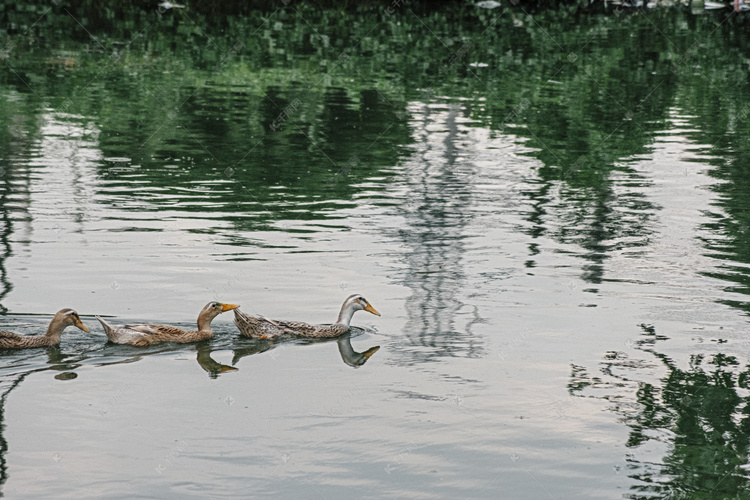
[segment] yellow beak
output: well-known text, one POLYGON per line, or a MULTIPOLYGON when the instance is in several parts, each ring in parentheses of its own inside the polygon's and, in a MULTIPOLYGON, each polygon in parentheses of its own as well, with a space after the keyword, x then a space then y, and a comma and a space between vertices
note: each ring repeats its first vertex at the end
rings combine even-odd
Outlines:
POLYGON ((88 328, 84 325, 80 319, 75 323, 75 326, 85 332, 90 332, 89 328, 88 328))
POLYGON ((377 316, 381 316, 381 314, 368 303, 364 309, 364 310, 369 312, 377 316))
POLYGON ((226 312, 226 311, 235 309, 239 307, 239 305, 231 304, 222 304, 222 312, 226 312))

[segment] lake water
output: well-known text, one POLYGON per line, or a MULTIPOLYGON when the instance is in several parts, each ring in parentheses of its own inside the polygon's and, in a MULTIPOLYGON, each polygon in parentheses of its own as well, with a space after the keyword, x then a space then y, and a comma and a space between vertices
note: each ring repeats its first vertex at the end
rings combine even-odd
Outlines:
POLYGON ((74 9, 62 3, 23 8, 5 2, 0 73, 0 298, 2 330, 42 334, 52 314, 65 306, 77 309, 92 333, 68 329, 59 348, 0 353, 0 485, 7 498, 578 498, 749 498, 750 371, 747 333, 750 298, 750 110, 747 19, 728 13, 665 9, 588 12, 440 6, 423 12, 402 5, 353 12, 289 5, 251 13, 218 15, 187 8, 155 11, 74 9), (356 313, 352 335, 337 341, 264 343, 240 337, 228 313, 215 319, 215 339, 196 345, 165 344, 144 348, 108 344, 94 314, 114 322, 155 321, 190 326, 205 303, 219 299, 271 318, 333 322, 344 298, 361 292, 383 316, 356 313), (361 367, 356 353, 381 348, 361 367))

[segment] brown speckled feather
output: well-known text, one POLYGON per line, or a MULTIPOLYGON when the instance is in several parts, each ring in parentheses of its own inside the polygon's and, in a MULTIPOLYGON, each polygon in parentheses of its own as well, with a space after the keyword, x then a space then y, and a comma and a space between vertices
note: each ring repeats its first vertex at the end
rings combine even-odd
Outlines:
POLYGON ((59 344, 59 340, 55 341, 48 337, 42 335, 32 336, 24 336, 8 331, 0 330, 0 348, 12 349, 38 347, 46 347, 59 344))
POLYGON ((302 322, 270 320, 261 316, 256 316, 250 315, 235 309, 235 323, 242 335, 252 338, 271 339, 286 335, 290 335, 301 336, 309 338, 331 338, 339 336, 345 333, 349 330, 348 326, 340 324, 326 325, 313 325, 302 322))
POLYGON ((5 339, 12 340, 19 340, 23 337, 22 336, 13 332, 2 330, 0 330, 0 342, 5 339))
POLYGON ((284 321, 275 321, 276 325, 287 334, 296 335, 312 338, 330 338, 337 337, 349 331, 349 326, 339 324, 327 325, 312 325, 304 322, 284 321))
POLYGON ((170 325, 154 324, 135 324, 133 325, 125 325, 125 328, 137 331, 146 334, 151 337, 156 341, 189 342, 195 342, 203 340, 207 340, 213 337, 213 330, 200 331, 194 330, 184 330, 170 325))

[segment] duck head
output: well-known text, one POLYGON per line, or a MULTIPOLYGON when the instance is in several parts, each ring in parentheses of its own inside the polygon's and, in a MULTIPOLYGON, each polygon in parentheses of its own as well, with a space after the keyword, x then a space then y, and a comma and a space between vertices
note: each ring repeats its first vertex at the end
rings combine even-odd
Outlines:
POLYGON ((210 323, 215 317, 224 312, 238 308, 240 305, 222 303, 214 301, 207 304, 200 312, 198 318, 198 326, 199 330, 203 330, 209 328, 210 323))
POLYGON ((349 324, 354 313, 360 310, 364 310, 378 316, 382 315, 361 295, 359 294, 355 294, 348 297, 345 301, 340 312, 337 323, 349 324))

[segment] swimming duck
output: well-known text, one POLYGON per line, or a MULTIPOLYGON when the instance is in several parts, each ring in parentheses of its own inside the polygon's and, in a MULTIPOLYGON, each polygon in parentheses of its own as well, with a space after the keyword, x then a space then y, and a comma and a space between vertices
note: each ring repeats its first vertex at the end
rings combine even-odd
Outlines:
POLYGON ((260 316, 255 316, 244 313, 235 308, 234 312, 235 323, 242 335, 252 338, 273 339, 283 335, 293 335, 311 338, 330 338, 337 337, 349 331, 351 318, 356 311, 364 310, 380 317, 379 312, 373 308, 365 298, 357 293, 347 298, 343 304, 336 323, 329 325, 312 325, 307 323, 271 320, 260 316))
POLYGON ((239 305, 210 302, 200 311, 197 322, 198 330, 184 330, 173 326, 157 324, 131 324, 123 326, 112 326, 99 317, 96 317, 102 325, 109 340, 114 343, 138 346, 147 346, 157 342, 163 342, 167 341, 181 343, 187 343, 207 340, 213 337, 213 332, 210 325, 212 320, 220 314, 229 310, 236 309, 239 305))
POLYGON ((77 312, 72 309, 66 308, 56 313, 49 325, 47 331, 44 335, 39 335, 31 336, 21 335, 8 331, 0 330, 0 348, 16 349, 25 348, 46 347, 55 346, 60 344, 62 332, 69 326, 75 326, 87 333, 89 330, 82 322, 77 312))

